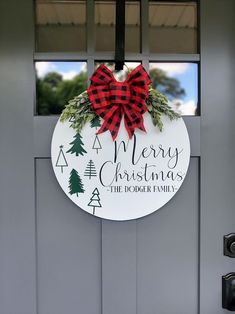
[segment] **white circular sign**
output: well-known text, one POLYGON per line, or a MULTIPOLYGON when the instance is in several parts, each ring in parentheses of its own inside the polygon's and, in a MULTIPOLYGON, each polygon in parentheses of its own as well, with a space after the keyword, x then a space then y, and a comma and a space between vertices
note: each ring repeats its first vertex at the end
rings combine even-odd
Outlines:
POLYGON ((57 179, 64 192, 74 203, 87 212, 98 217, 113 220, 130 220, 145 216, 157 210, 167 203, 179 189, 185 179, 190 159, 190 144, 186 127, 182 118, 172 121, 165 117, 161 118, 165 127, 161 133, 153 124, 150 116, 147 112, 144 116, 144 123, 147 133, 137 130, 131 141, 122 122, 117 139, 113 142, 109 131, 96 136, 97 128, 96 123, 88 123, 78 135, 70 126, 70 122, 62 123, 58 121, 55 128, 52 140, 51 152, 53 168, 57 179))

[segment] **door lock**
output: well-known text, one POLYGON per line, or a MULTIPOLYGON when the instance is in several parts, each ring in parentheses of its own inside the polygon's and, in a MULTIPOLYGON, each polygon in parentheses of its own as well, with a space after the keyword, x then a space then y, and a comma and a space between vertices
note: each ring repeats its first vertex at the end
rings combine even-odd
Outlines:
POLYGON ((231 311, 235 311, 235 273, 230 273, 222 277, 222 307, 226 309, 231 311))
POLYGON ((232 258, 235 258, 235 234, 233 233, 229 234, 224 236, 224 255, 232 258))

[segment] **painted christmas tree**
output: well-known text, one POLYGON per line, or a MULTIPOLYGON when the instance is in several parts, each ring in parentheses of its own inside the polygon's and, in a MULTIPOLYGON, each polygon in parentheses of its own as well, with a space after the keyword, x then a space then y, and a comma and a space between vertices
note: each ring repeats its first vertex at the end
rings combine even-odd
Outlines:
POLYGON ((93 207, 93 215, 95 214, 95 210, 98 206, 98 208, 102 207, 100 203, 100 199, 99 195, 100 195, 98 190, 96 187, 95 190, 92 192, 92 196, 89 203, 88 202, 88 206, 93 207))
POLYGON ((57 159, 56 163, 56 167, 60 167, 61 168, 61 172, 63 173, 63 169, 64 167, 68 167, 68 164, 63 151, 63 145, 62 145, 59 147, 60 149, 57 159))
POLYGON ((70 152, 71 154, 75 153, 77 157, 79 155, 80 155, 84 156, 83 155, 88 152, 86 152, 83 147, 84 143, 82 141, 82 137, 79 133, 75 133, 77 134, 73 137, 75 138, 73 142, 72 142, 69 144, 73 146, 66 152, 68 153, 70 152))
POLYGON ((96 177, 97 175, 95 165, 93 161, 91 159, 88 163, 84 173, 84 176, 90 177, 88 178, 91 179, 91 177, 96 177))
POLYGON ((91 128, 96 128, 96 129, 101 126, 101 124, 100 117, 98 116, 96 116, 91 122, 90 124, 91 128))
POLYGON ((97 154, 98 154, 98 150, 101 149, 102 149, 102 148, 101 144, 97 135, 96 134, 95 138, 92 148, 92 149, 96 149, 97 154))
POLYGON ((69 192, 72 196, 72 194, 76 194, 78 197, 78 193, 84 193, 84 190, 82 181, 78 173, 75 169, 72 169, 71 173, 70 171, 69 186, 69 192))

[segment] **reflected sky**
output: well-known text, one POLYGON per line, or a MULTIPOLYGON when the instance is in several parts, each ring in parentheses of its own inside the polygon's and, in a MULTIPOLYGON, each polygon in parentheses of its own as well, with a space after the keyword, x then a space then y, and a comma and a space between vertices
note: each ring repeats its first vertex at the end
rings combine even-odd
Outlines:
POLYGON ((73 78, 82 71, 86 71, 87 70, 86 66, 86 62, 61 62, 39 61, 41 62, 36 62, 35 65, 36 71, 39 78, 43 78, 47 73, 52 72, 57 72, 59 73, 64 77, 62 78, 68 80, 73 78))
POLYGON ((182 115, 195 115, 195 112, 198 105, 198 65, 195 63, 150 63, 150 70, 158 68, 164 71, 168 77, 176 78, 179 82, 181 87, 185 90, 185 94, 177 99, 171 99, 170 101, 172 106, 180 111, 182 115))

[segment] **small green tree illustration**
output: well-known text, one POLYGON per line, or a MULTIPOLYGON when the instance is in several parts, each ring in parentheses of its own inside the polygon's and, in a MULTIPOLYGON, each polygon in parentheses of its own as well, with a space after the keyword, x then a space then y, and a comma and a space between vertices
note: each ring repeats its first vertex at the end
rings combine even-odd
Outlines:
POLYGON ((73 146, 66 152, 68 153, 70 152, 71 154, 75 153, 77 157, 79 155, 80 155, 84 156, 83 155, 88 152, 86 152, 83 147, 84 143, 82 141, 82 137, 79 133, 75 133, 77 134, 73 137, 75 138, 73 142, 72 142, 69 144, 73 146))
POLYGON ((59 147, 60 149, 57 159, 56 163, 56 167, 60 167, 61 168, 61 172, 63 173, 63 169, 64 167, 68 167, 68 164, 63 151, 63 145, 62 145, 59 147))
POLYGON ((102 207, 100 203, 100 198, 99 196, 100 194, 97 188, 96 187, 92 193, 92 196, 89 203, 88 202, 88 206, 93 207, 93 215, 95 215, 95 210, 97 206, 99 208, 102 207))
POLYGON ((96 134, 95 139, 93 143, 92 149, 96 149, 97 155, 100 148, 101 150, 102 148, 102 147, 99 139, 97 135, 96 134))
POLYGON ((69 192, 72 196, 72 194, 76 194, 78 197, 78 193, 84 193, 85 190, 84 190, 82 181, 78 173, 75 169, 72 169, 70 173, 69 184, 69 192))
POLYGON ((96 129, 101 126, 101 123, 100 118, 101 117, 97 116, 92 120, 91 120, 90 124, 91 128, 96 128, 96 129))
POLYGON ((91 177, 96 177, 97 175, 95 165, 93 161, 91 159, 88 163, 84 173, 84 176, 90 177, 88 178, 91 179, 91 177))

